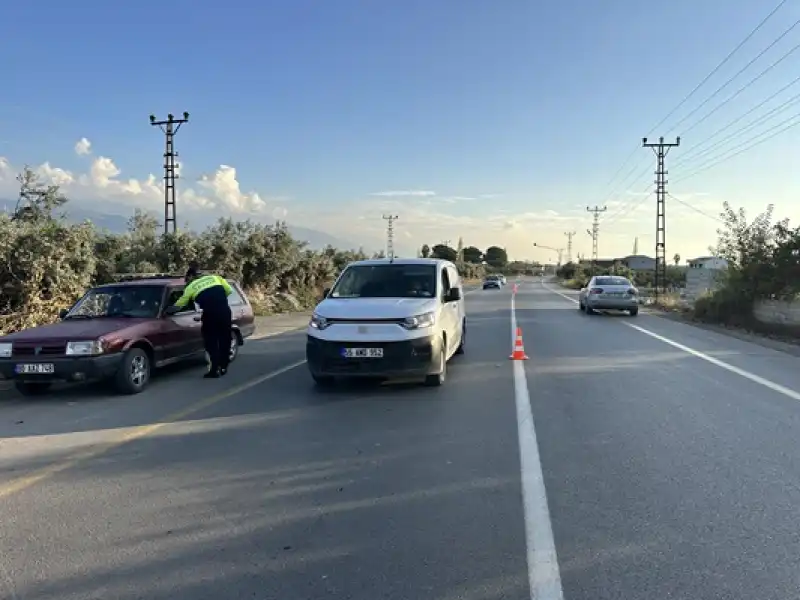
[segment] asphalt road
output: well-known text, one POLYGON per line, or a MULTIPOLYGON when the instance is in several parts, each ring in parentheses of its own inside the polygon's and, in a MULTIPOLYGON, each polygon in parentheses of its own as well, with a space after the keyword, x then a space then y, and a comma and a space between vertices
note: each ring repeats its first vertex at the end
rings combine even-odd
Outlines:
POLYGON ((326 393, 314 389, 303 364, 303 335, 297 332, 250 342, 225 380, 201 380, 198 367, 160 376, 150 392, 133 398, 113 398, 93 390, 0 405, 0 599, 237 599, 468 600, 523 599, 565 600, 742 598, 783 599, 800 597, 800 371, 797 357, 641 313, 638 318, 580 314, 567 292, 530 280, 520 286, 515 313, 530 361, 510 362, 511 290, 476 292, 468 296, 469 332, 466 355, 453 358, 445 387, 350 385, 326 393))

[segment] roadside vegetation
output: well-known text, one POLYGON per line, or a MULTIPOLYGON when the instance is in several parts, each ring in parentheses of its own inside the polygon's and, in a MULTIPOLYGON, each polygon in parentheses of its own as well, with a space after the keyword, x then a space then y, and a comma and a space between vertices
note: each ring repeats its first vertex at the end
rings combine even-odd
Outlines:
MULTIPOLYGON (((790 227, 788 219, 775 221, 773 215, 774 209, 771 205, 749 222, 744 209, 735 210, 726 202, 720 215, 723 225, 717 230, 718 238, 716 246, 709 248, 711 255, 725 259, 729 268, 720 271, 714 290, 698 298, 691 304, 679 296, 680 289, 685 286, 686 270, 674 265, 667 266, 667 293, 660 299, 661 308, 680 311, 696 321, 747 329, 754 332, 788 334, 792 337, 800 337, 800 326, 771 326, 758 322, 754 315, 757 302, 765 300, 800 301, 800 227, 790 227)), ((590 268, 568 262, 557 273, 563 286, 573 289, 580 289, 586 285, 591 276, 590 268)), ((597 274, 617 274, 630 278, 643 292, 648 293, 653 284, 653 272, 634 271, 621 264, 607 269, 598 269, 597 274)))
MULTIPOLYGON (((57 185, 47 185, 30 169, 26 168, 19 176, 20 189, 18 207, 10 214, 0 213, 0 335, 55 321, 59 310, 68 307, 92 286, 112 282, 121 275, 133 273, 183 273, 191 262, 240 281, 259 315, 310 309, 319 299, 324 287, 329 285, 348 262, 369 257, 361 250, 344 250, 328 247, 322 250, 311 250, 305 242, 292 238, 284 224, 265 225, 251 221, 237 222, 231 219, 221 219, 213 226, 201 232, 183 231, 162 235, 160 222, 148 213, 137 211, 129 219, 127 232, 122 234, 100 230, 90 222, 75 224, 68 221, 69 200, 57 185)), ((488 249, 478 263, 463 258, 471 255, 469 248, 457 249, 433 246, 426 255, 455 259, 465 279, 480 279, 489 268, 505 272, 510 266, 503 249, 488 249)))
MULTIPOLYGON (((628 278, 640 289, 648 290, 654 286, 654 273, 650 271, 635 271, 622 264, 618 263, 611 267, 601 268, 596 268, 594 275, 616 275, 628 278)), ((592 276, 591 266, 573 263, 566 263, 557 271, 557 275, 562 281, 562 285, 571 289, 579 290, 587 285, 592 276)), ((667 290, 676 290, 684 286, 686 281, 686 268, 670 265, 667 268, 667 290)))
POLYGON ((700 298, 695 303, 693 313, 698 320, 757 330, 773 329, 757 322, 754 316, 754 309, 759 300, 797 301, 800 294, 800 227, 790 227, 788 219, 773 221, 773 204, 749 222, 743 209, 735 210, 726 202, 721 217, 724 225, 718 230, 718 243, 712 252, 728 261, 728 269, 721 278, 715 291, 700 298))

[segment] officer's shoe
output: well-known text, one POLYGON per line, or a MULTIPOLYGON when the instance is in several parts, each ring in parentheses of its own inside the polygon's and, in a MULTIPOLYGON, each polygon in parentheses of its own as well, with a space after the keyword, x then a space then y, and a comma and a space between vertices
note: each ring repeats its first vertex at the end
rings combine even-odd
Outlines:
POLYGON ((219 369, 212 369, 214 370, 209 370, 205 375, 204 373, 203 378, 218 378, 222 375, 221 374, 219 369))
POLYGON ((227 374, 228 370, 226 367, 221 367, 219 370, 219 374, 220 376, 224 376, 227 374))

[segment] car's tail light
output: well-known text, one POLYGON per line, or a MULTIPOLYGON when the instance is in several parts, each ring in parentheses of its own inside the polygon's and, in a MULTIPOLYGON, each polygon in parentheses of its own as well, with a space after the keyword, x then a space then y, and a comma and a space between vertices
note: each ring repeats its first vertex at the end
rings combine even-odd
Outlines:
POLYGON ((635 288, 631 288, 626 292, 630 295, 637 295, 638 293, 638 292, 635 288))
POLYGON ((601 288, 593 288, 590 290, 590 294, 601 294, 603 293, 603 289, 601 288))

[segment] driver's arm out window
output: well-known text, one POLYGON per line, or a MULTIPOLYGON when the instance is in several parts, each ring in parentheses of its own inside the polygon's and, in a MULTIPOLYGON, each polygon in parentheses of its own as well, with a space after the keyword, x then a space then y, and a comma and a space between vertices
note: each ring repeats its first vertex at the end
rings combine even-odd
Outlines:
MULTIPOLYGON (((174 305, 177 300, 181 297, 183 293, 183 289, 174 289, 170 290, 166 306, 170 306, 174 305)), ((190 303, 190 304, 180 310, 177 314, 182 314, 194 312, 196 311, 196 307, 194 303, 190 303)))

